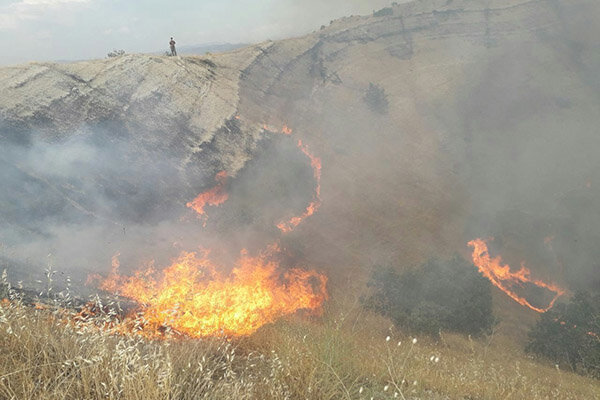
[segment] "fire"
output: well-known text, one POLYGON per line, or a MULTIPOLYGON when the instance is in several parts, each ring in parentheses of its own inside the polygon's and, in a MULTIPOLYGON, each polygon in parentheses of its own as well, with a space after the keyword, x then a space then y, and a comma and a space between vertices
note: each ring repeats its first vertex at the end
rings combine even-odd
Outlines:
POLYGON ((205 215, 205 211, 204 209, 206 205, 217 206, 223 204, 228 198, 228 194, 226 191, 225 186, 227 182, 228 176, 226 171, 221 171, 215 176, 216 185, 205 192, 199 194, 193 201, 186 204, 187 208, 191 208, 201 216, 205 215))
MULTIPOLYGON (((117 274, 120 264, 119 258, 121 253, 119 251, 112 256, 111 261, 111 269, 110 276, 117 274)), ((99 282, 103 282, 103 277, 99 274, 94 274, 89 274, 84 285, 89 286, 96 286, 99 282)), ((116 288, 104 288, 107 290, 113 291, 116 288)))
POLYGON ((314 177, 316 182, 316 187, 312 202, 307 207, 305 211, 302 215, 293 217, 288 221, 282 221, 276 226, 284 233, 288 233, 295 229, 302 221, 316 212, 320 206, 321 202, 320 196, 321 188, 321 170, 322 166, 320 158, 316 157, 310 153, 307 146, 303 145, 302 141, 298 140, 298 146, 305 155, 310 159, 314 177))
MULTIPOLYGON (((250 256, 244 249, 230 274, 223 273, 224 268, 210 260, 208 251, 194 252, 183 252, 168 267, 161 271, 154 270, 153 265, 139 269, 132 276, 124 276, 119 273, 120 266, 118 253, 113 257, 111 273, 104 279, 94 275, 93 280, 99 283, 100 288, 130 299, 139 305, 139 310, 125 319, 118 329, 136 330, 149 337, 161 337, 166 330, 193 337, 201 337, 221 335, 232 336, 243 336, 252 334, 262 326, 284 316, 303 310, 318 314, 328 297, 326 287, 328 277, 313 270, 296 268, 283 271, 275 259, 280 252, 278 245, 272 245, 257 256, 250 256)), ((290 232, 306 218, 314 214, 320 205, 321 160, 310 153, 307 147, 300 140, 297 145, 310 160, 316 182, 316 190, 312 201, 301 216, 294 217, 289 221, 280 223, 278 227, 283 232, 290 232)), ((193 209, 203 217, 207 205, 219 206, 229 198, 225 189, 227 178, 226 171, 216 174, 216 186, 199 195, 186 206, 193 209)), ((293 130, 284 124, 281 134, 291 135, 293 130)), ((82 314, 82 318, 94 313, 86 309, 82 314)), ((277 132, 264 125, 265 130, 277 132)))
POLYGON ((319 312, 323 303, 327 298, 326 285, 328 277, 313 270, 295 269, 281 271, 277 262, 273 260, 279 250, 277 246, 271 246, 268 250, 255 257, 251 257, 244 250, 230 275, 221 274, 222 268, 208 259, 208 253, 184 252, 167 268, 159 274, 151 267, 137 271, 133 276, 121 276, 118 272, 118 264, 100 286, 104 290, 115 292, 140 304, 145 324, 144 333, 150 336, 158 335, 165 327, 193 337, 200 337, 220 335, 243 336, 251 334, 264 325, 272 322, 282 316, 294 313, 299 310, 319 312))
MULTIPOLYGON (((285 123, 281 129, 280 133, 286 135, 291 135, 294 131, 286 124, 285 123)), ((263 124, 262 127, 263 130, 268 132, 275 133, 279 133, 278 129, 275 128, 266 124, 263 124)))
POLYGON ((498 288, 518 303, 540 313, 545 312, 552 308, 556 300, 566 291, 554 284, 544 282, 540 280, 531 279, 531 272, 522 264, 521 269, 515 272, 512 272, 509 265, 502 265, 502 260, 500 256, 493 258, 489 255, 487 244, 483 239, 476 239, 469 242, 468 245, 473 248, 472 258, 475 265, 483 275, 487 278, 498 288), (529 284, 546 289, 555 294, 547 307, 541 308, 534 306, 527 301, 524 297, 520 296, 510 288, 515 285, 522 286, 525 284, 529 284))

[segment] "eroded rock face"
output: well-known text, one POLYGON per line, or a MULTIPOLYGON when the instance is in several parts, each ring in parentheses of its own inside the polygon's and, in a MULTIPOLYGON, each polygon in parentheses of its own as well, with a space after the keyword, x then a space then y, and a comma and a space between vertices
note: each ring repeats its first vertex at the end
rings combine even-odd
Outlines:
POLYGON ((184 202, 212 178, 214 170, 227 170, 234 175, 246 162, 259 137, 258 126, 243 130, 235 118, 238 99, 237 88, 241 67, 257 53, 257 49, 247 49, 222 56, 217 62, 195 57, 175 58, 138 55, 129 55, 112 59, 68 64, 32 64, 1 69, 0 76, 3 98, 1 108, 2 121, 0 135, 6 147, 14 147, 4 159, 12 168, 43 185, 52 186, 56 196, 71 200, 90 215, 97 213, 88 197, 99 194, 80 195, 72 193, 86 188, 85 180, 92 180, 122 211, 101 210, 108 219, 137 219, 148 217, 147 205, 162 209, 161 201, 171 206, 174 201, 184 202), (41 177, 44 173, 36 164, 15 160, 11 153, 35 159, 35 152, 46 152, 56 158, 69 151, 80 153, 71 161, 88 165, 88 176, 41 177))
MULTIPOLYGON (((132 134, 131 140, 142 149, 153 149, 159 147, 180 155, 199 151, 201 145, 213 140, 215 134, 225 121, 234 117, 238 100, 237 88, 240 71, 246 60, 252 58, 257 50, 247 49, 221 57, 218 64, 210 60, 195 57, 175 58, 140 55, 130 55, 104 60, 66 64, 32 64, 2 69, 0 81, 4 95, 1 109, 5 124, 28 131, 49 141, 55 141, 67 138, 86 128, 105 125, 117 126, 132 134)), ((13 136, 14 140, 29 141, 27 137, 20 139, 13 136)), ((8 129, 4 128, 4 135, 9 134, 8 129)))
MULTIPOLYGON (((212 184, 215 173, 225 169, 231 176, 260 182, 254 194, 254 182, 242 184, 213 217, 229 223, 219 228, 224 234, 256 224, 265 233, 277 219, 298 213, 311 195, 310 171, 301 170, 302 155, 292 155, 293 141, 278 148, 261 140, 272 138, 285 123, 295 131, 289 140, 303 139, 323 161, 321 212, 293 235, 303 245, 300 257, 316 265, 361 265, 394 261, 412 265, 427 257, 465 251, 466 242, 476 235, 499 235, 505 228, 501 215, 525 213, 545 226, 558 226, 550 216, 569 203, 569 192, 583 190, 578 196, 597 196, 597 134, 600 93, 600 49, 597 40, 600 8, 594 0, 529 0, 428 0, 395 5, 372 16, 343 18, 309 35, 205 57, 167 57, 129 55, 113 59, 59 65, 37 63, 0 69, 0 139, 16 149, 4 155, 4 182, 14 189, 11 196, 4 195, 1 218, 31 235, 37 221, 53 217, 53 223, 72 223, 72 211, 87 222, 104 218, 113 222, 177 220, 194 194, 212 184), (36 164, 36 152, 46 153, 51 160, 65 143, 75 156, 61 166, 70 172, 57 177, 46 170, 60 167, 48 161, 36 164), (265 180, 261 167, 269 166, 269 151, 282 153, 282 169, 265 180), (35 195, 26 212, 18 212, 15 203, 35 195), (298 183, 288 187, 295 195, 288 198, 280 190, 285 180, 298 183), (38 193, 46 193, 49 204, 38 202, 38 193), (18 183, 30 182, 29 192, 18 183)), ((554 274, 554 266, 540 272, 554 274)), ((576 261, 583 265, 589 256, 576 261)))

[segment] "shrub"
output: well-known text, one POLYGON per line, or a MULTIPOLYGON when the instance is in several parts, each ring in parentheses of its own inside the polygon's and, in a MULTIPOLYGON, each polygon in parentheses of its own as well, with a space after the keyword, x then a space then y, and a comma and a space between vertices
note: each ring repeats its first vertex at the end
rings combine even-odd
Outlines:
POLYGON ((481 276, 475 267, 460 257, 456 256, 447 261, 431 260, 417 269, 407 271, 401 274, 392 268, 379 268, 375 270, 368 284, 373 290, 370 296, 363 299, 363 306, 391 319, 397 327, 405 327, 418 332, 437 334, 441 329, 477 335, 489 332, 494 324, 490 284, 488 280, 481 276))
POLYGON ((533 353, 558 363, 567 364, 573 371, 594 376, 600 379, 600 295, 592 296, 586 292, 579 292, 567 303, 557 304, 554 308, 543 314, 537 323, 529 332, 529 341, 526 347, 526 351, 533 353))
POLYGON ((391 7, 386 7, 374 12, 374 14, 373 12, 374 17, 380 17, 393 15, 393 8, 391 7))
POLYGON ((112 58, 121 56, 125 55, 125 51, 121 49, 122 50, 117 50, 115 49, 107 54, 107 55, 108 58, 112 58))
POLYGON ((386 114, 388 111, 388 101, 387 96, 384 89, 376 84, 370 83, 364 97, 364 100, 370 109, 375 112, 382 114, 386 114))

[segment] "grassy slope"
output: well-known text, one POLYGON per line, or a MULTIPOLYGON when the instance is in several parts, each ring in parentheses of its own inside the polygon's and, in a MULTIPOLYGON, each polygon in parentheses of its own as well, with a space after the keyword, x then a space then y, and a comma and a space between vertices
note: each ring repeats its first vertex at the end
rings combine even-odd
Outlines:
POLYGON ((472 339, 446 333, 439 342, 420 336, 414 344, 413 338, 390 327, 389 322, 362 312, 353 298, 343 304, 331 302, 322 317, 311 321, 306 318, 290 318, 263 328, 249 338, 227 340, 223 339, 151 341, 137 337, 112 336, 88 325, 66 324, 60 311, 39 310, 4 301, 0 307, 0 398, 15 399, 166 399, 232 399, 295 399, 414 398, 437 399, 453 398, 476 399, 498 398, 533 399, 555 398, 570 399, 591 399, 600 397, 600 383, 525 357, 515 344, 499 333, 483 339, 472 339))

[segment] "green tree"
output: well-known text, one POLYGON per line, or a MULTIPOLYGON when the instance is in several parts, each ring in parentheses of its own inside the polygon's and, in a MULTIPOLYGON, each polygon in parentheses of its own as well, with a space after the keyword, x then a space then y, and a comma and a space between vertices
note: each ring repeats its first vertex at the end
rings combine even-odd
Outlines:
POLYGON ((583 374, 587 374, 600 378, 600 295, 592 296, 586 292, 577 292, 569 302, 557 304, 554 308, 543 314, 535 326, 529 332, 529 341, 526 347, 526 351, 546 358, 556 363, 562 363, 568 365, 572 370, 583 374))
POLYGON ((374 11, 373 14, 375 17, 379 17, 390 16, 394 14, 393 9, 392 7, 385 7, 387 8, 383 8, 377 11, 374 11))
POLYGON ((387 114, 389 105, 385 89, 378 85, 373 83, 370 83, 368 88, 365 93, 363 100, 364 100, 371 111, 381 114, 387 114))
POLYGON ((470 263, 457 256, 447 261, 431 260, 416 269, 407 271, 400 274, 393 268, 376 268, 368 284, 372 290, 370 295, 362 300, 365 307, 389 318, 398 326, 429 334, 437 334, 441 329, 477 335, 491 331, 495 321, 492 311, 491 287, 489 281, 480 275, 476 268, 470 263))

